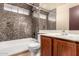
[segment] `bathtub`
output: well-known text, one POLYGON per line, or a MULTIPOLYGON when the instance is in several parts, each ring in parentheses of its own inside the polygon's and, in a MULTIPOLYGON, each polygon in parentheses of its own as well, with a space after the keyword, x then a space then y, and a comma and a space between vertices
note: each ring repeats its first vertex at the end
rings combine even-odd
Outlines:
POLYGON ((6 41, 0 42, 0 56, 7 56, 12 55, 18 53, 22 51, 27 51, 28 49, 29 44, 31 44, 33 42, 34 38, 26 38, 22 39, 18 39, 16 40, 6 41))

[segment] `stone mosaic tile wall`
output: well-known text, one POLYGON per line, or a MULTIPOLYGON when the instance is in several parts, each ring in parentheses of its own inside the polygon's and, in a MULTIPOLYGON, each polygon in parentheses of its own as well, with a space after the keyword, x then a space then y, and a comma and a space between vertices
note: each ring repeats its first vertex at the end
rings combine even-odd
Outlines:
POLYGON ((6 11, 3 10, 3 4, 0 4, 0 9, 1 7, 0 12, 0 41, 14 40, 24 38, 33 37, 37 36, 37 32, 40 30, 44 30, 51 29, 51 30, 56 29, 56 22, 54 22, 48 21, 47 23, 47 19, 41 19, 39 20, 38 18, 34 18, 33 16, 33 18, 30 16, 20 14, 12 12, 6 11))
POLYGON ((48 30, 56 30, 56 21, 52 22, 54 21, 49 21, 48 24, 48 30))
POLYGON ((0 41, 4 41, 8 40, 19 39, 23 38, 32 37, 32 21, 31 23, 32 19, 29 17, 31 16, 23 15, 16 13, 5 11, 1 11, 0 14, 0 41))
POLYGON ((39 24, 39 29, 42 30, 47 30, 47 19, 41 19, 40 17, 39 24))
POLYGON ((0 10, 3 10, 4 4, 2 3, 0 3, 0 10))
POLYGON ((35 17, 31 18, 33 19, 33 37, 36 37, 37 39, 37 32, 40 30, 47 30, 47 20, 45 19, 40 19, 39 21, 39 19, 35 17))
MULTIPOLYGON (((52 20, 50 20, 48 19, 48 30, 56 30, 56 9, 53 9, 49 14, 50 15, 52 16, 52 20), (54 19, 55 21, 52 21, 54 19), (52 14, 52 15, 51 14, 52 14)), ((49 16, 48 16, 49 17, 49 16)))

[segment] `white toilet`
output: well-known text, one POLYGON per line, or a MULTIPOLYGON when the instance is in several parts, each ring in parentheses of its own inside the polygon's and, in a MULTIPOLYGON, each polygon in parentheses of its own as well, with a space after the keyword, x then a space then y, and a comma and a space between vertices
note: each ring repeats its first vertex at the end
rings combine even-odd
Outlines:
POLYGON ((33 38, 34 39, 30 42, 32 43, 28 45, 30 46, 28 47, 30 52, 31 52, 31 56, 36 56, 37 53, 40 48, 40 44, 39 40, 37 40, 33 38))

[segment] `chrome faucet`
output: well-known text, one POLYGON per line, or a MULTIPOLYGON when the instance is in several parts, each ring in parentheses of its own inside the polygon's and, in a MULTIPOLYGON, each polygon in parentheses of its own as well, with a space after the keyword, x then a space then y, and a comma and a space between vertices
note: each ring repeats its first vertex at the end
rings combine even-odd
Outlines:
POLYGON ((68 34, 64 31, 66 30, 62 30, 63 33, 61 34, 66 35, 68 34))
POLYGON ((65 31, 66 30, 61 31, 64 33, 65 31))

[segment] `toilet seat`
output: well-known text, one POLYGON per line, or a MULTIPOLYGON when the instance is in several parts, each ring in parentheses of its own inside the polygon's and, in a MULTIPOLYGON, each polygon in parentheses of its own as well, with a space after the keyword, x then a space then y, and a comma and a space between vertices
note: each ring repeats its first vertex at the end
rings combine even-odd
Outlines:
POLYGON ((32 56, 35 56, 37 53, 40 47, 40 43, 36 42, 31 42, 33 43, 29 44, 28 49, 29 47, 29 51, 30 51, 32 56))
POLYGON ((40 46, 40 44, 35 42, 34 42, 30 44, 29 43, 29 47, 34 48, 39 48, 40 46))

